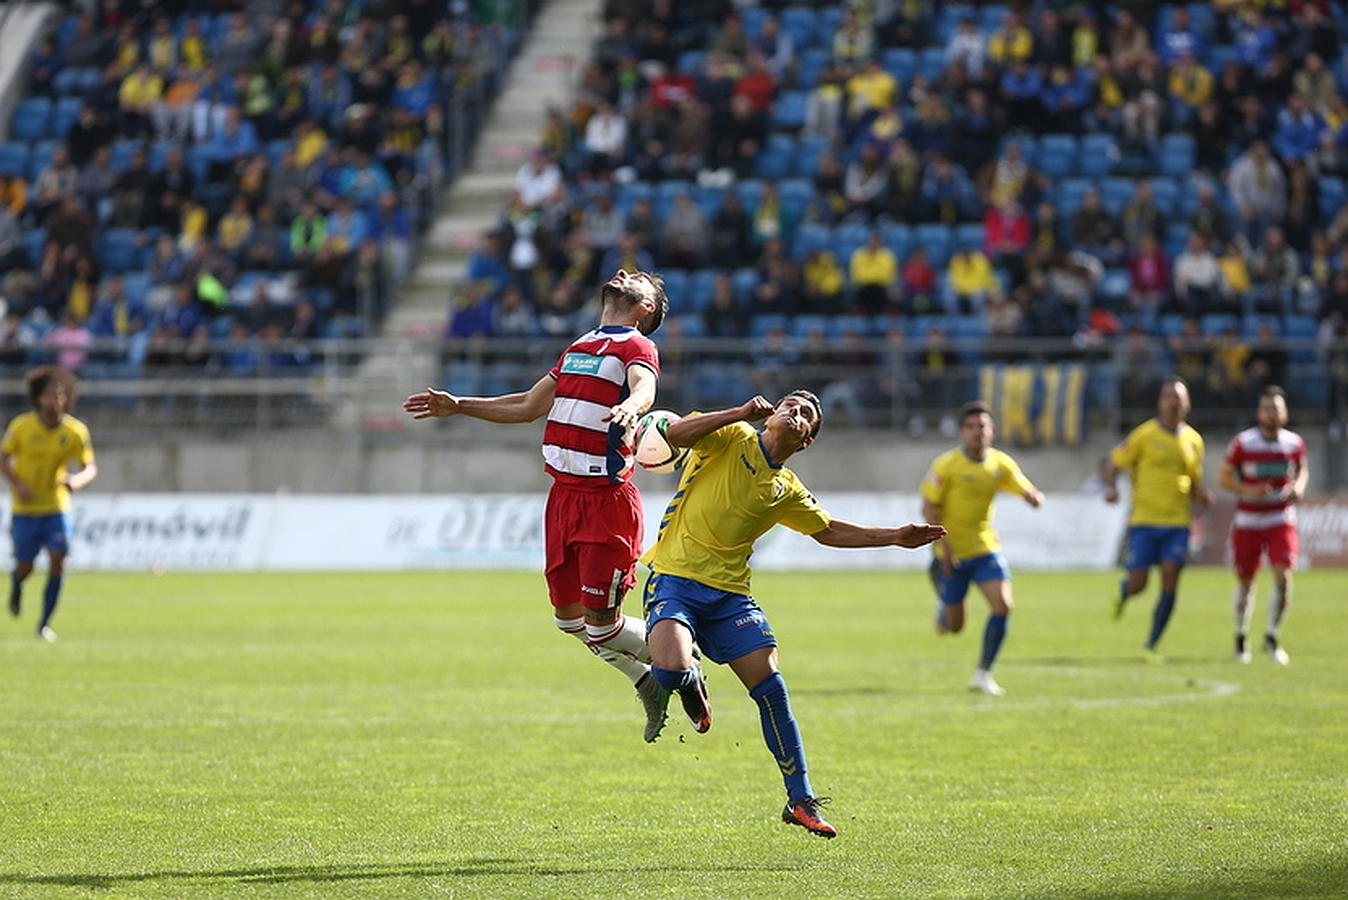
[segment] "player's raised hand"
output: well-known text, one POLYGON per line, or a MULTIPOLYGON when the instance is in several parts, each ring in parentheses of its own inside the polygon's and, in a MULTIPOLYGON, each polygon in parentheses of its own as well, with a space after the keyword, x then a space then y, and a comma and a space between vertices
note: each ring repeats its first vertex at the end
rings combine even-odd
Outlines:
POLYGON ((911 549, 925 546, 945 536, 947 532, 944 526, 935 524, 919 524, 912 523, 899 527, 896 545, 902 547, 911 549))
POLYGON ((432 417, 444 417, 451 416, 459 412, 458 398, 447 392, 428 387, 426 391, 413 394, 407 397, 403 405, 404 410, 412 415, 413 419, 422 419, 432 417))
POLYGON ((623 404, 611 406, 609 413, 601 419, 605 422, 610 422, 628 430, 634 426, 640 417, 639 413, 623 404))
POLYGON ((761 395, 756 395, 740 407, 741 416, 743 421, 759 421, 766 418, 772 414, 775 408, 772 403, 761 395))

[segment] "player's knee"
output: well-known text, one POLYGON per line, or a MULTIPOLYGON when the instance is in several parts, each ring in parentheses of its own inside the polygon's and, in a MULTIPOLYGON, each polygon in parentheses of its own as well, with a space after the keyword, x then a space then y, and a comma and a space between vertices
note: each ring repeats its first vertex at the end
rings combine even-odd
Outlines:
POLYGON ((957 633, 961 632, 965 623, 964 609, 960 606, 953 605, 949 605, 944 608, 944 616, 945 626, 948 631, 952 633, 957 633))
POLYGON ((1010 614, 1014 608, 1014 602, 1011 596, 1008 595, 997 599, 991 603, 992 612, 997 615, 1006 616, 1010 614))

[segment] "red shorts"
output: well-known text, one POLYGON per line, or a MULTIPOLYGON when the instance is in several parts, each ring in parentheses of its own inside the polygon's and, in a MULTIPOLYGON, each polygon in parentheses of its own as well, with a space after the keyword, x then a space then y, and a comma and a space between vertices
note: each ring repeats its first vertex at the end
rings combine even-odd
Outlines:
POLYGON ((545 573, 552 605, 556 607, 578 603, 589 609, 607 609, 619 607, 625 594, 635 584, 635 565, 643 547, 643 514, 639 490, 629 481, 599 489, 574 487, 556 481, 548 494, 544 522, 546 557, 545 573))
POLYGON ((1295 566, 1298 550, 1298 534, 1294 524, 1286 523, 1265 529, 1232 529, 1231 541, 1236 572, 1241 580, 1253 579, 1259 568, 1262 554, 1266 551, 1271 566, 1291 568, 1295 566))

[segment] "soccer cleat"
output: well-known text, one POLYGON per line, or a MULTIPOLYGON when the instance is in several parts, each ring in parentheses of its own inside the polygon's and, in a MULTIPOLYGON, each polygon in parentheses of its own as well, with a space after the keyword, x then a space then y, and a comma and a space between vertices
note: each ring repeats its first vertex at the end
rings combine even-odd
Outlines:
POLYGON ((639 681, 636 686, 638 697, 642 704, 646 714, 646 721, 643 738, 646 743, 654 743, 663 729, 667 719, 666 711, 671 694, 662 687, 648 671, 639 681))
POLYGON ((49 643, 55 643, 57 640, 57 633, 49 626, 43 626, 37 631, 37 636, 49 643))
POLYGON ((19 617, 21 610, 21 591, 16 587, 12 587, 8 602, 8 609, 12 617, 19 617))
POLYGON ((697 733, 706 733, 712 725, 712 712, 707 696, 706 678, 698 660, 694 659, 692 667, 696 677, 693 686, 678 690, 684 710, 697 733))
POLYGON ((1272 661, 1280 665, 1289 665, 1290 658, 1286 651, 1280 646, 1276 638, 1271 635, 1266 635, 1264 641, 1264 650, 1272 661))
POLYGON ((816 798, 807 796, 799 800, 787 802, 782 814, 782 822, 801 826, 813 834, 828 839, 837 837, 837 830, 820 815, 820 807, 831 800, 825 797, 816 798))
POLYGON ((1252 655, 1247 645, 1247 640, 1245 635, 1237 635, 1235 643, 1236 648, 1235 653, 1235 657, 1236 661, 1242 664, 1246 664, 1250 663, 1252 659, 1252 655))
POLYGON ((1005 691, 987 670, 981 668, 976 670, 969 684, 969 689, 992 696, 1003 696, 1005 691))
POLYGON ((1142 658, 1144 662, 1154 665, 1159 665, 1163 664, 1165 660, 1164 656, 1153 647, 1149 646, 1145 646, 1142 650, 1142 658))

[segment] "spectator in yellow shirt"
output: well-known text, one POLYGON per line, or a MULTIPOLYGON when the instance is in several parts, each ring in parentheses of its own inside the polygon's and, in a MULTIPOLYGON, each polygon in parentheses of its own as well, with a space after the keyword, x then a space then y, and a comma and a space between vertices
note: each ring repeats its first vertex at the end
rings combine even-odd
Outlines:
POLYGON ((1170 73, 1168 80, 1168 90, 1172 98, 1187 109, 1189 115, 1210 99, 1213 93, 1214 81, 1212 74, 1205 68, 1196 62, 1192 54, 1184 53, 1179 58, 1170 73))
POLYGON ((217 226, 217 239, 220 247, 227 253, 234 255, 240 254, 252 235, 254 223, 245 198, 237 195, 232 201, 228 212, 221 217, 217 226))
POLYGON ((883 243, 881 233, 874 229, 870 234, 867 243, 853 252, 849 264, 851 280, 857 303, 865 313, 874 315, 883 311, 890 301, 891 292, 896 284, 898 276, 898 264, 894 255, 883 243))
POLYGON ((151 124, 150 114, 163 95, 163 78, 151 70, 149 63, 141 62, 122 82, 118 95, 122 129, 129 134, 138 136, 149 132, 151 124))
POLYGON ((948 289, 959 305, 959 312, 967 312, 972 308, 980 308, 988 295, 998 291, 1000 287, 988 257, 975 247, 963 246, 953 255, 948 265, 947 276, 948 289))
POLYGON ((864 68, 847 81, 846 89, 849 101, 848 107, 849 115, 855 118, 861 113, 871 109, 885 109, 893 104, 900 86, 894 76, 882 68, 878 60, 872 57, 866 64, 864 68))
POLYGON ((845 275, 835 255, 830 250, 813 250, 808 256, 803 266, 802 283, 805 304, 808 312, 824 314, 838 311, 838 304, 845 286, 845 275))
POLYGON ((1033 36, 1023 23, 1021 15, 1016 12, 1009 12, 1004 16, 1002 26, 990 35, 987 46, 987 58, 997 65, 1005 65, 1012 62, 1028 60, 1034 51, 1033 36))

